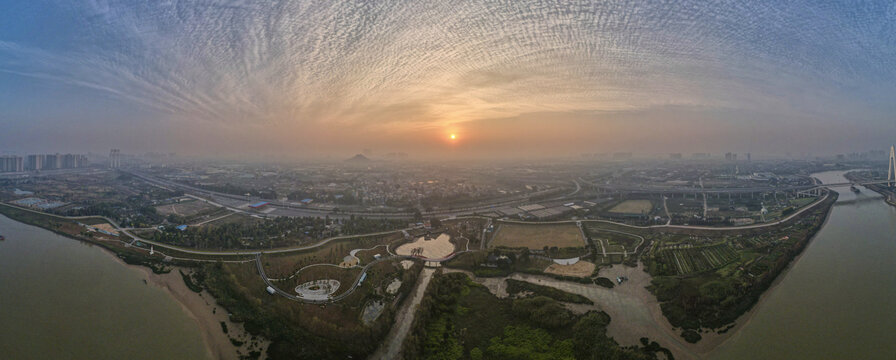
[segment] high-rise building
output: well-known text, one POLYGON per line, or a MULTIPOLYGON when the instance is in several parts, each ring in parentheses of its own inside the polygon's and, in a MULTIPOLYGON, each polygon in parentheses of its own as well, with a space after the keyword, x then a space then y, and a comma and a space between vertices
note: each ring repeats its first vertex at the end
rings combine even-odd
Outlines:
POLYGON ((23 164, 23 158, 19 156, 9 155, 0 156, 0 172, 20 172, 24 171, 23 164))
POLYGON ((119 149, 111 149, 109 157, 110 159, 110 168, 119 168, 120 166, 120 162, 121 154, 119 149))
POLYGON ((85 165, 86 160, 86 156, 78 154, 66 154, 62 155, 61 168, 67 168, 65 169, 75 168, 79 168, 85 165))
POLYGON ((45 155, 37 154, 31 154, 26 157, 25 166, 25 170, 34 171, 42 169, 45 162, 45 155))
POLYGON ((86 166, 87 162, 87 158, 86 155, 78 154, 60 154, 31 154, 24 158, 24 170, 33 171, 42 170, 65 169, 80 168, 86 166))
POLYGON ((57 153, 58 154, 49 154, 45 155, 44 159, 44 163, 42 169, 45 170, 50 170, 57 169, 61 168, 61 155, 57 153))

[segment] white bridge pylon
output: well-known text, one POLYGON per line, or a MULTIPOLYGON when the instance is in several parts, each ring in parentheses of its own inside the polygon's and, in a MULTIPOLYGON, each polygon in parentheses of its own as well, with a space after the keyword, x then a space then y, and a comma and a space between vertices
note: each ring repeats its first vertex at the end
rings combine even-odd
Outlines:
POLYGON ((896 185, 896 146, 891 146, 891 149, 888 161, 888 170, 887 185, 892 187, 892 186, 896 185))

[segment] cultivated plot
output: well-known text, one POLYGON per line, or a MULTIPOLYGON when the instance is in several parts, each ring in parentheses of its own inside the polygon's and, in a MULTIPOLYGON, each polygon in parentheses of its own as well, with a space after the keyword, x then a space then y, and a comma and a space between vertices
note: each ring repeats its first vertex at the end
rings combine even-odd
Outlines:
POLYGON ((585 242, 580 230, 575 224, 534 224, 530 225, 526 224, 501 224, 489 246, 496 247, 501 246, 515 248, 543 249, 545 246, 550 247, 566 248, 571 247, 585 247, 585 242))
POLYGON ((649 200, 627 200, 620 203, 615 206, 608 211, 612 213, 629 214, 646 214, 651 212, 653 208, 653 203, 649 200))
POLYGON ((203 201, 191 200, 170 204, 156 206, 157 213, 166 216, 172 214, 187 217, 192 216, 204 211, 215 209, 216 207, 203 201))

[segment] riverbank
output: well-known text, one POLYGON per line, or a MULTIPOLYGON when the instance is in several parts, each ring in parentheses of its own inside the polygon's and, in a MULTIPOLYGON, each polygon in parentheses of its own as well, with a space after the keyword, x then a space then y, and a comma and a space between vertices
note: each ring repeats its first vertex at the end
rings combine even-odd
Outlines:
POLYGON ((704 337, 701 342, 709 340, 712 345, 704 349, 697 350, 703 357, 709 357, 716 352, 718 348, 734 337, 740 334, 740 330, 750 323, 757 313, 767 301, 794 267, 795 267, 808 251, 823 228, 829 223, 834 207, 832 204, 828 209, 824 216, 824 220, 812 236, 808 239, 806 244, 803 248, 776 277, 771 284, 760 296, 757 302, 745 313, 738 318, 733 326, 723 334, 718 334, 714 332, 707 334, 700 334, 704 337))
MULTIPOLYGON (((818 205, 826 207, 822 221, 816 223, 812 234, 807 236, 798 251, 776 275, 774 279, 751 306, 749 310, 743 313, 733 321, 731 327, 721 334, 711 329, 703 329, 700 333, 702 339, 696 343, 688 343, 681 337, 682 329, 674 327, 663 313, 660 303, 648 287, 652 285, 653 276, 644 271, 643 262, 636 267, 619 265, 603 268, 599 271, 598 276, 613 279, 620 277, 629 279, 610 289, 591 284, 572 283, 538 275, 515 273, 507 277, 491 278, 478 277, 467 271, 463 271, 475 281, 485 286, 496 296, 500 298, 508 296, 504 279, 513 279, 556 288, 571 293, 584 296, 595 302, 594 306, 573 305, 574 311, 601 310, 610 315, 611 320, 607 328, 607 334, 623 346, 640 346, 642 337, 646 337, 671 351, 677 359, 699 359, 711 357, 716 349, 737 334, 752 318, 789 272, 792 267, 800 260, 821 229, 828 223, 834 204, 839 196, 834 193, 824 198, 818 205)), ((447 272, 459 271, 446 269, 447 272)))
MULTIPOLYGON (((782 279, 763 301, 744 328, 711 354, 712 358, 726 359, 777 358, 800 359, 839 358, 889 359, 896 349, 891 336, 896 319, 895 303, 880 300, 893 298, 896 287, 896 280, 888 270, 896 250, 893 235, 896 228, 896 209, 879 202, 880 197, 864 188, 857 194, 844 187, 839 201, 822 229, 782 279)), ((841 172, 826 172, 817 177, 826 182, 842 182, 841 172)))
POLYGON ((144 283, 159 287, 180 305, 182 309, 199 327, 209 359, 239 359, 241 355, 255 355, 253 351, 257 353, 259 358, 265 358, 265 352, 270 342, 254 337, 246 331, 241 324, 230 322, 226 310, 217 305, 213 297, 205 291, 197 293, 189 289, 181 275, 181 271, 188 274, 192 272, 191 268, 177 266, 161 265, 153 262, 153 268, 140 264, 130 264, 121 257, 137 255, 129 253, 126 254, 111 248, 109 244, 95 239, 86 240, 57 228, 49 228, 18 219, 14 214, 4 214, 9 219, 25 225, 49 231, 57 235, 95 247, 102 254, 109 255, 118 265, 139 270, 142 274, 144 283), (158 271, 163 267, 171 270, 167 272, 158 271), (224 333, 225 324, 229 333, 224 333))
POLYGON ((254 336, 246 331, 242 324, 233 322, 229 319, 226 309, 218 306, 213 296, 203 289, 199 294, 190 289, 181 275, 181 271, 189 276, 194 271, 189 268, 173 266, 168 273, 157 273, 145 266, 128 264, 118 257, 114 252, 102 248, 101 252, 110 256, 122 266, 139 270, 143 273, 145 284, 158 287, 180 304, 185 313, 199 326, 206 350, 210 359, 221 360, 239 360, 242 355, 248 355, 254 351, 258 353, 257 359, 266 359, 266 349, 271 342, 254 336), (226 327, 227 333, 223 332, 226 327))

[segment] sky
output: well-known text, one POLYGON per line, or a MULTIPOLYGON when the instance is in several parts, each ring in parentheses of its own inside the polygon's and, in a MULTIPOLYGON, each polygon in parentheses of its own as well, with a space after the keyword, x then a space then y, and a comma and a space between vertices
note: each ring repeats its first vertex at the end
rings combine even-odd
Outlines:
POLYGON ((397 151, 420 157, 528 158, 622 151, 638 153, 695 152, 809 153, 818 154, 882 149, 896 142, 896 2, 888 1, 346 1, 86 1, 0 1, 0 153, 107 151, 114 146, 127 153, 166 152, 203 156, 272 156, 282 158, 349 156, 366 148, 375 156, 397 151))

